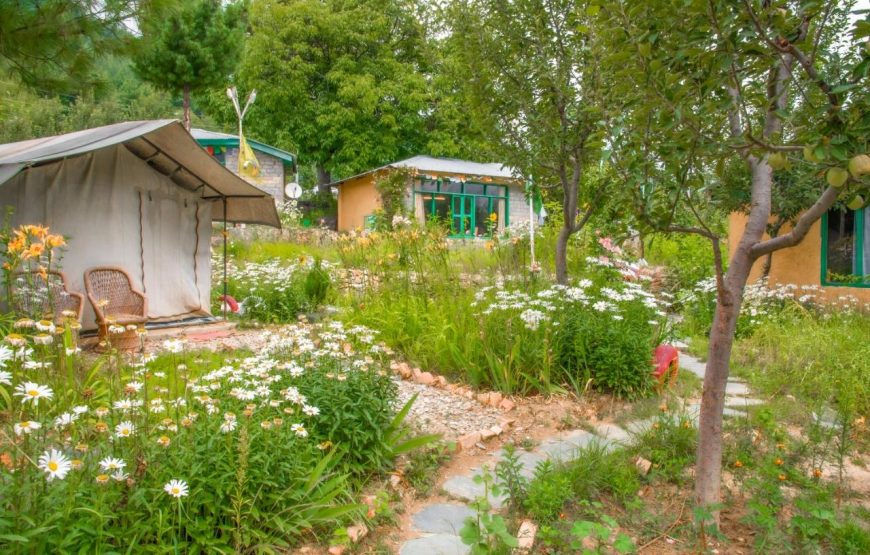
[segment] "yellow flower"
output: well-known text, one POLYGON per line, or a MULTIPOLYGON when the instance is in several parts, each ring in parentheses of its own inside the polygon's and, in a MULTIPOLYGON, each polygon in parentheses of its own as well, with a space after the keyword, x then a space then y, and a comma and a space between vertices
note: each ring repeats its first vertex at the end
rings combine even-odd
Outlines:
POLYGON ((814 468, 813 471, 813 476, 816 478, 820 478, 822 475, 822 470, 819 468, 814 468))
POLYGON ((493 212, 489 215, 489 218, 490 222, 495 223, 497 222, 498 218, 498 217, 497 213, 493 212))
POLYGON ((780 466, 784 464, 784 462, 781 458, 777 458, 774 462, 775 465, 780 466))
POLYGON ((99 484, 105 484, 109 482, 109 475, 105 474, 100 474, 96 476, 96 482, 99 484))
POLYGON ((778 475, 778 479, 781 481, 785 481, 787 479, 786 475, 781 473, 781 474, 778 475))
POLYGON ((59 247, 66 245, 64 237, 60 235, 48 235, 45 239, 44 243, 47 248, 51 249, 59 247))
POLYGON ((735 460, 735 461, 733 464, 734 467, 739 468, 743 467, 744 466, 741 460, 735 460))
POLYGON ((163 447, 167 447, 170 445, 171 441, 169 437, 165 435, 161 435, 157 440, 157 443, 163 447))

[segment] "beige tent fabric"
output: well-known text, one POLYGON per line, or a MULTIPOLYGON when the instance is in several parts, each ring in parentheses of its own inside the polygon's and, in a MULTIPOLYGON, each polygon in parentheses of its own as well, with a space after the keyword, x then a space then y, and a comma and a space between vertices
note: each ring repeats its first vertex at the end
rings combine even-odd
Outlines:
MULTIPOLYGON (((210 298, 210 241, 214 202, 202 199, 198 193, 184 189, 168 177, 156 171, 120 143, 93 152, 28 169, 0 186, 0 204, 13 207, 13 224, 47 224, 53 232, 68 236, 68 246, 60 266, 69 278, 71 289, 84 293, 83 273, 87 268, 104 265, 124 267, 130 274, 137 288, 143 289, 148 297, 149 318, 156 319, 208 313, 210 298)), ((95 328, 94 315, 87 302, 82 324, 85 330, 95 328)))
POLYGON ((0 186, 18 172, 63 159, 67 159, 103 149, 122 145, 156 171, 168 177, 178 186, 194 193, 201 198, 220 205, 210 216, 220 222, 224 216, 223 204, 227 205, 226 216, 228 222, 262 224, 280 228, 280 221, 273 198, 269 194, 246 182, 215 161, 176 120, 125 122, 62 135, 0 145, 0 186))

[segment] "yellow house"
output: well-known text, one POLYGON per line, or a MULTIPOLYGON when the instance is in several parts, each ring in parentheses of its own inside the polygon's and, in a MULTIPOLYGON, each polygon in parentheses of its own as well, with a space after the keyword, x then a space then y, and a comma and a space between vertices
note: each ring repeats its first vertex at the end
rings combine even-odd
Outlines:
POLYGON ((338 190, 338 231, 370 228, 376 211, 381 207, 381 197, 376 184, 391 173, 403 169, 410 172, 403 199, 403 207, 421 223, 432 220, 439 220, 450 226, 450 236, 456 238, 471 238, 488 236, 492 230, 500 234, 508 225, 529 221, 529 206, 522 181, 514 177, 511 169, 497 163, 483 163, 420 155, 381 167, 332 183, 338 190))
MULTIPOLYGON (((870 302, 870 206, 857 210, 833 208, 814 224, 802 242, 796 246, 778 251, 773 254, 769 278, 771 284, 807 286, 816 286, 824 299, 835 301, 838 297, 850 295, 865 303, 870 302)), ((729 218, 729 254, 733 254, 746 221, 747 215, 740 213, 732 213, 729 218)), ((750 281, 754 281, 761 277, 764 262, 763 258, 756 262, 750 275, 750 281)), ((782 233, 790 231, 786 226, 782 233)))

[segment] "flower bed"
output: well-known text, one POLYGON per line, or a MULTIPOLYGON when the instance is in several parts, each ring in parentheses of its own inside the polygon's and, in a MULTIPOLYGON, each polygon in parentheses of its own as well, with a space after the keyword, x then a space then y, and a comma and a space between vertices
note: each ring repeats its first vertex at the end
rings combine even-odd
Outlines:
POLYGON ((51 341, 35 342, 40 333, 25 320, 0 348, 0 405, 3 411, 0 477, 0 544, 5 552, 113 551, 135 545, 140 551, 246 551, 262 545, 290 546, 302 536, 330 532, 335 525, 359 513, 353 497, 364 477, 390 466, 395 454, 411 444, 402 442, 401 416, 395 419, 396 389, 380 359, 371 330, 334 323, 316 328, 301 324, 268 333, 265 347, 257 354, 236 356, 186 351, 182 341, 165 341, 163 353, 126 364, 113 352, 86 367, 70 342, 70 329, 56 328, 51 341))

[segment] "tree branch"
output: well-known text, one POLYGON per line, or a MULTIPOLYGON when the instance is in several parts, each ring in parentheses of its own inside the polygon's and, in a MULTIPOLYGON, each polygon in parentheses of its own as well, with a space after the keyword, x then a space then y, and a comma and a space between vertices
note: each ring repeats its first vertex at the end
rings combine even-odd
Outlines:
POLYGON ((750 250, 750 257, 754 260, 766 254, 785 248, 791 247, 802 241, 812 226, 836 201, 839 190, 829 186, 814 204, 802 214, 795 224, 791 231, 783 235, 759 242, 752 246, 750 250))

